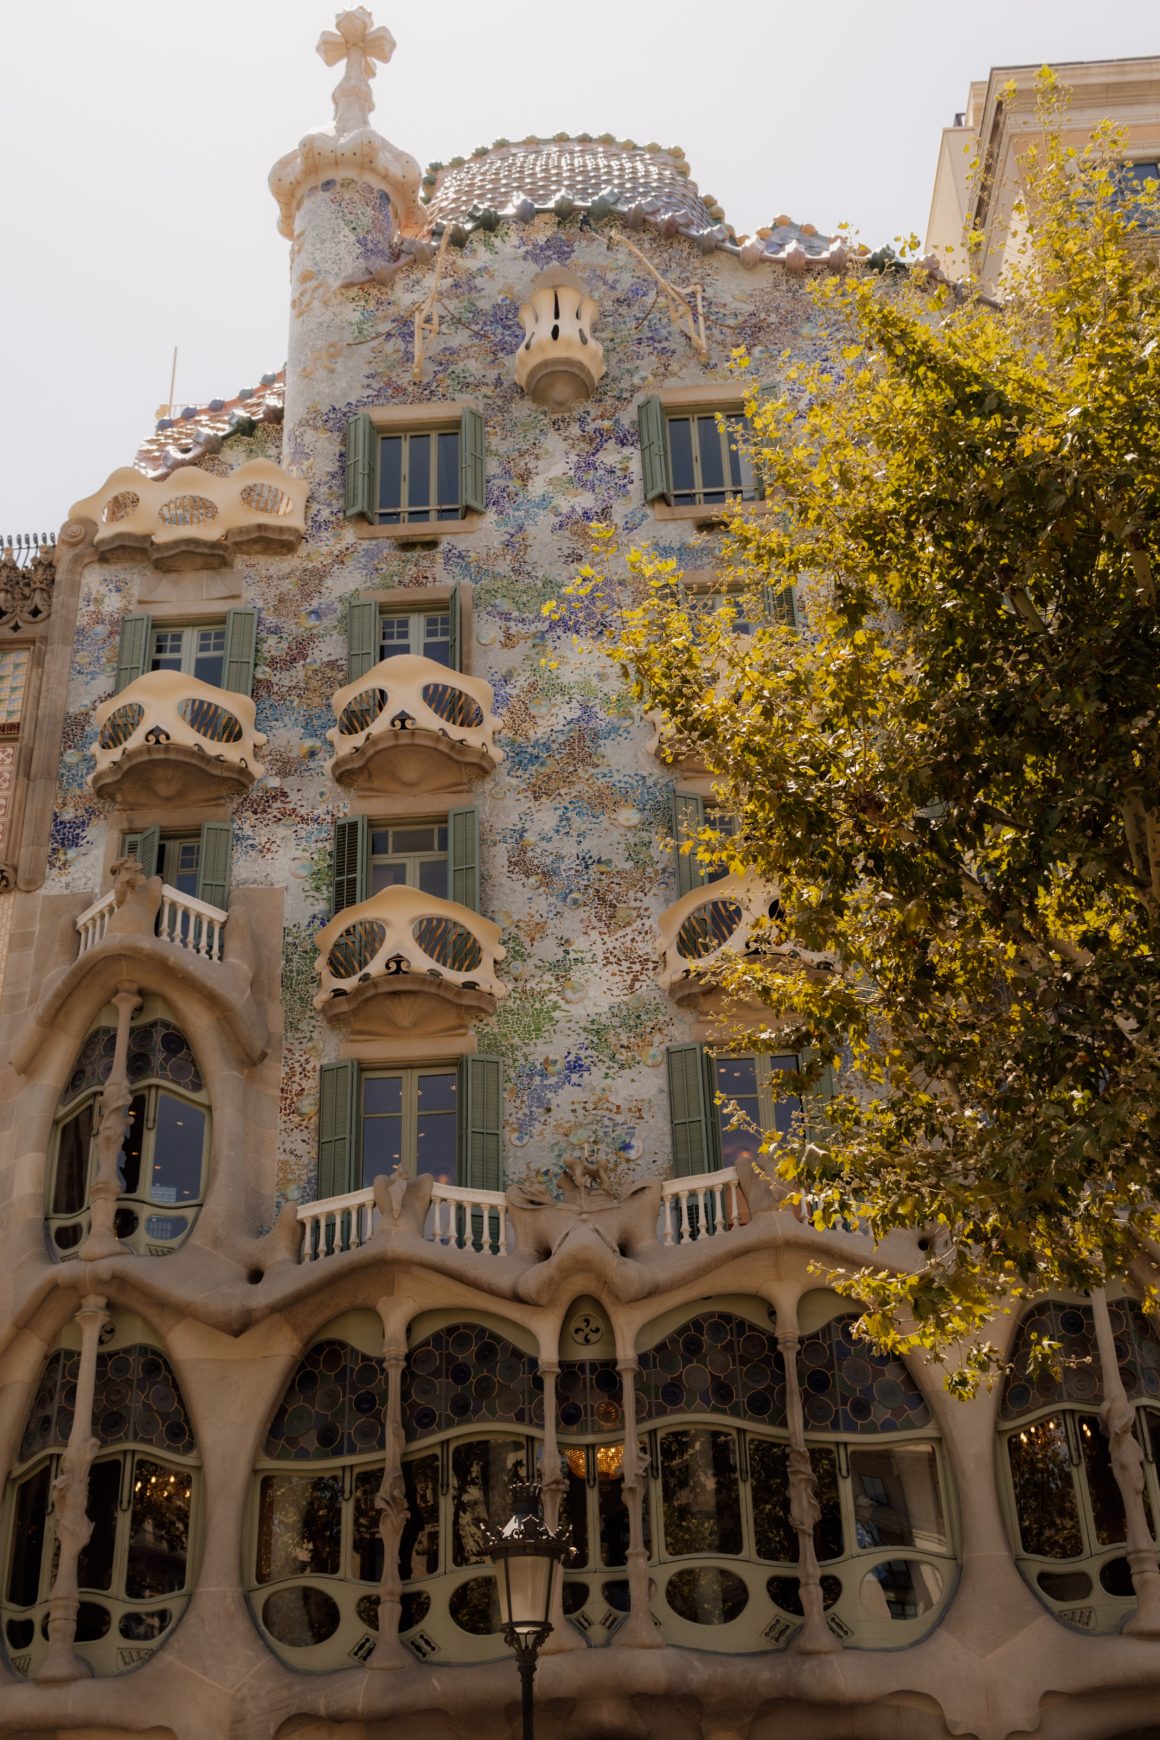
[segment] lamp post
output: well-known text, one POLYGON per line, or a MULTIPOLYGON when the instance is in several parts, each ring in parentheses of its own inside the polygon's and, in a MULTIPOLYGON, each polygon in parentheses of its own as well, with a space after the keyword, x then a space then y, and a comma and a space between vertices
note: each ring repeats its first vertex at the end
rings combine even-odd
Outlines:
POLYGON ((504 1641, 515 1652, 521 1681, 523 1740, 533 1740, 533 1683, 538 1653, 552 1629, 549 1617, 559 1567, 570 1551, 568 1527, 552 1532, 543 1521, 539 1484, 514 1480, 511 1487, 513 1514, 500 1531, 491 1534, 486 1547, 496 1568, 497 1586, 504 1641))

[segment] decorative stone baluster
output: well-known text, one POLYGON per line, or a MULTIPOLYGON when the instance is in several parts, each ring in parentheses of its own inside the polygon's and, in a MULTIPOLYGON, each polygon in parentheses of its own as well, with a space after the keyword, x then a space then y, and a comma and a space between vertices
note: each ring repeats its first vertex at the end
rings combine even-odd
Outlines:
POLYGON ((91 1537, 93 1523, 87 1513, 89 1474, 100 1441, 92 1435, 92 1425, 97 1354, 101 1332, 107 1320, 104 1297, 85 1295, 76 1318, 81 1330, 81 1348, 72 1427, 53 1487, 57 1564, 48 1603, 48 1633, 49 1647, 36 1678, 42 1681, 68 1681, 91 1674, 90 1666, 76 1655, 74 1648, 79 1601, 79 1557, 91 1537))
POLYGON ((638 1648, 664 1647, 652 1619, 649 1605, 650 1583, 648 1557, 644 1534, 644 1504, 648 1464, 639 1451, 635 1383, 638 1361, 634 1356, 618 1358, 617 1365, 621 1376, 624 1420, 623 1495, 629 1521, 629 1543, 627 1551, 627 1565, 631 1612, 616 1636, 616 1643, 638 1648))
POLYGON ((121 985, 112 1000, 117 1010, 117 1026, 113 1061, 100 1098, 100 1120, 96 1134, 97 1168, 90 1190, 90 1232, 79 1252, 81 1259, 89 1260, 122 1254, 122 1247, 114 1233, 116 1206, 120 1192, 119 1165, 125 1132, 125 1120, 131 1101, 127 1071, 127 1053, 132 1015, 141 1004, 137 986, 121 985))
POLYGON ((402 1532, 410 1515, 402 1468, 404 1437, 402 1422, 402 1376, 406 1358, 406 1331, 394 1312, 383 1311, 384 1331, 384 1355, 387 1371, 387 1400, 384 1427, 385 1454, 383 1476, 375 1502, 379 1515, 379 1531, 383 1549, 383 1570, 379 1589, 378 1638, 366 1666, 377 1669, 399 1669, 414 1665, 412 1656, 398 1638, 402 1601, 402 1586, 398 1564, 402 1532))
POLYGON ((1148 1638, 1160 1638, 1160 1571, 1156 1544, 1149 1527, 1144 1495, 1143 1453, 1134 1431, 1135 1412, 1126 1395, 1115 1350, 1114 1335, 1104 1290, 1094 1289, 1091 1298, 1105 1398, 1098 1412, 1108 1441, 1110 1461, 1123 1500, 1126 1522, 1126 1552, 1137 1601, 1137 1611, 1122 1628, 1125 1633, 1148 1638))
POLYGON ((777 1338, 785 1369, 787 1425, 790 1441, 788 1456, 790 1522, 798 1537, 798 1584, 804 1622, 794 1647, 798 1654, 819 1654, 836 1652, 842 1647, 825 1622, 820 1573, 814 1543, 814 1528, 820 1517, 820 1506, 809 1451, 805 1442, 803 1409, 797 1365, 799 1338, 795 1310, 786 1311, 784 1303, 777 1310, 777 1338))

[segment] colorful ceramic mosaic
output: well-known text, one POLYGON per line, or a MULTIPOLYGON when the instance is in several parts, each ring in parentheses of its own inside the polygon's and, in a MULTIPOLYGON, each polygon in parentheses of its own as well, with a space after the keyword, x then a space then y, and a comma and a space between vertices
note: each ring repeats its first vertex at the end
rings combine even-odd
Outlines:
POLYGON ((732 1313, 720 1311, 694 1317, 638 1357, 638 1418, 643 1422, 673 1415, 724 1414, 761 1426, 786 1427, 784 1363, 774 1334, 732 1313))
MULTIPOLYGON (((192 1455, 195 1445, 185 1403, 169 1363, 160 1353, 145 1344, 98 1352, 93 1412, 93 1429, 102 1449, 136 1443, 177 1455, 192 1455)), ((47 1361, 32 1406, 18 1456, 21 1463, 46 1450, 65 1448, 72 1428, 80 1353, 60 1348, 47 1361)))

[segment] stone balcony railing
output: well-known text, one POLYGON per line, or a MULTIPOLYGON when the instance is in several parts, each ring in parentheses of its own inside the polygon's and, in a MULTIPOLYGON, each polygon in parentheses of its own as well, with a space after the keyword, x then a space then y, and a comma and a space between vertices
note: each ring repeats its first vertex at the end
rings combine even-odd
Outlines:
POLYGON ((353 1034, 377 1037, 400 1032, 461 1033, 473 1013, 491 1014, 507 989, 496 976, 497 963, 505 957, 498 926, 466 907, 405 886, 393 886, 337 914, 317 935, 318 958, 315 966, 322 984, 314 1005, 329 1018, 351 1022, 353 1034))
POLYGON ((688 1243, 704 1237, 717 1237, 733 1230, 749 1218, 740 1189, 736 1167, 728 1167, 714 1172, 670 1179, 662 1187, 660 1241, 666 1247, 688 1243))
POLYGON ((95 794, 133 805, 164 804, 177 800, 192 804, 244 793, 263 772, 255 753, 267 738, 255 730, 255 705, 249 697, 215 687, 176 671, 154 671, 144 674, 95 710, 98 737, 94 751, 96 766, 89 782, 95 794))
MULTIPOLYGON (((224 950, 224 934, 228 916, 225 911, 163 883, 156 932, 158 936, 208 961, 221 962, 224 950)), ((111 889, 79 915, 75 922, 79 940, 78 955, 83 955, 105 940, 111 918, 117 909, 117 892, 111 889)))
POLYGON ((419 655, 400 654, 383 661, 335 693, 332 703, 337 723, 327 734, 335 753, 329 769, 338 784, 367 794, 392 795, 420 789, 434 792, 461 788, 467 775, 491 772, 504 758, 493 739, 499 722, 493 713, 493 690, 485 681, 456 672, 419 655))
MULTIPOLYGON (((693 889, 661 914, 659 922, 662 988, 679 1004, 702 998, 708 987, 703 977, 727 954, 746 954, 755 944, 755 927, 776 908, 776 892, 758 878, 747 876, 728 876, 693 889)), ((772 940, 767 931, 762 940, 768 946, 772 940)))
POLYGON ((165 479, 153 480, 130 466, 116 469, 98 492, 73 506, 70 517, 97 521, 94 550, 104 560, 146 560, 162 571, 231 566, 238 550, 247 555, 294 551, 304 536, 307 485, 269 460, 258 458, 221 477, 195 466, 182 466, 165 479))

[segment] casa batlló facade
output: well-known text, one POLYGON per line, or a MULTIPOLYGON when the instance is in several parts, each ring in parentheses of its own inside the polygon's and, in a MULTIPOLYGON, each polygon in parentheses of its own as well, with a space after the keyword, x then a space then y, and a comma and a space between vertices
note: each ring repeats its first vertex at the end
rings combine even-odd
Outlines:
MULTIPOLYGON (((1128 1284, 1106 1300, 1050 1299, 996 1328, 1013 1361, 1005 1383, 959 1405, 929 1370, 882 1358, 850 1337, 848 1307, 818 1280, 832 1258, 869 1255, 858 1232, 818 1232, 755 1168, 755 1140, 719 1112, 719 1092, 781 1129, 799 1109, 777 1085, 785 1059, 715 1054, 724 1016, 697 970, 745 941, 771 894, 743 877, 711 881, 669 845, 712 812, 711 781, 662 747, 595 649, 542 611, 585 559, 593 520, 675 556, 708 609, 725 502, 761 503, 735 436, 742 403, 728 355, 744 344, 758 378, 826 343, 807 290, 812 275, 845 269, 845 246, 785 221, 739 246, 675 149, 590 138, 504 142, 426 173, 371 128, 371 77, 395 46, 362 8, 342 13, 318 49, 340 72, 332 127, 306 136, 270 175, 292 261, 289 364, 256 387, 165 420, 136 459, 72 509, 55 546, 7 553, 0 565, 0 946, 4 947, 0 1420, 0 1734, 103 1740, 496 1740, 513 1732, 519 1694, 483 1543, 517 1475, 541 1477, 549 1522, 569 1521, 574 1543, 536 1683, 539 1733, 562 1740, 943 1740, 1088 1740, 1160 1734, 1160 1583, 1150 1521, 1160 1516, 1160 1346, 1128 1284), (1028 1370, 1030 1338, 1048 1326, 1069 1356, 1059 1385, 1028 1370)), ((900 1237, 880 1260, 919 1260, 900 1237)))

